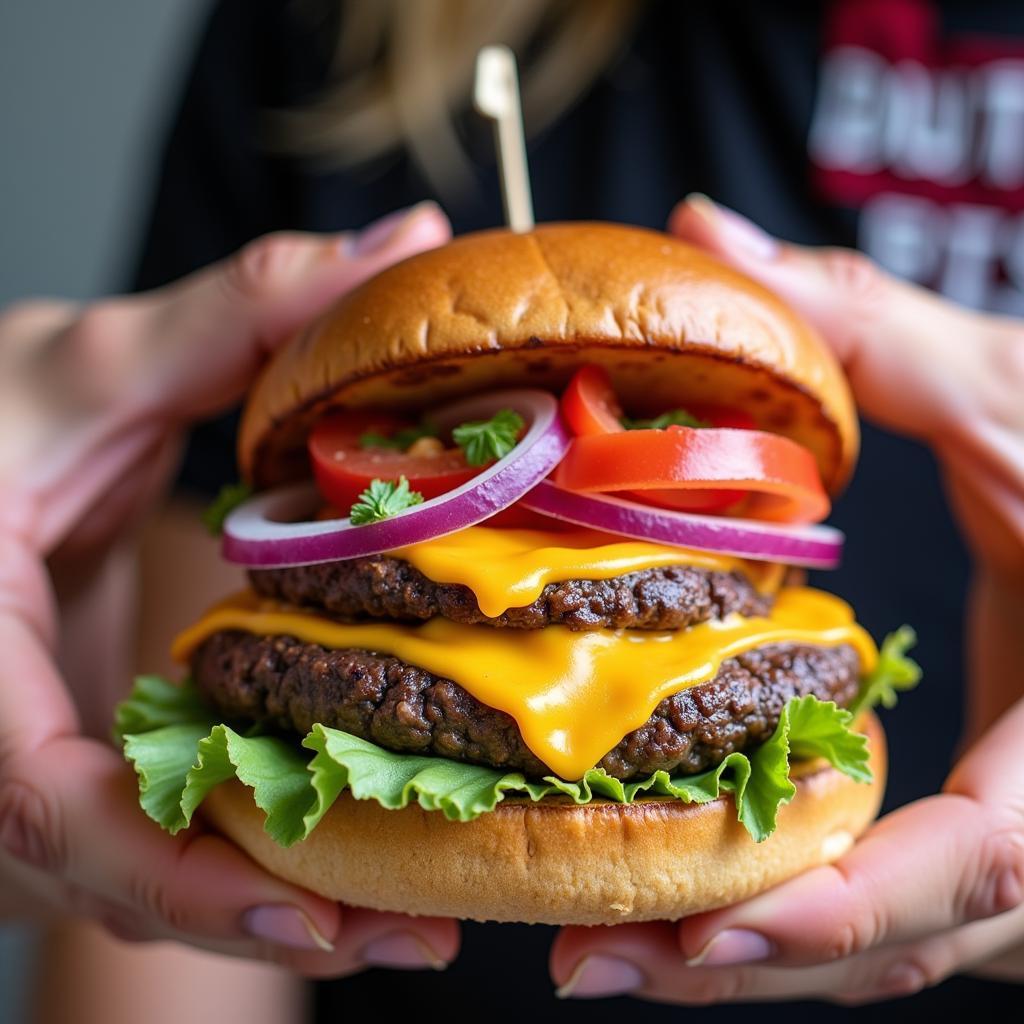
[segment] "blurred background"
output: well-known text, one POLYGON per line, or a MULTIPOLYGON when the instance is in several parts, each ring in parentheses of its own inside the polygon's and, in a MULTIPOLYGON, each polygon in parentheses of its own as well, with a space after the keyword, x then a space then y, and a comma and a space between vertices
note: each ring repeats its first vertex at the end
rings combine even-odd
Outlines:
POLYGON ((61 0, 24 0, 0 5, 0 131, 3 154, 0 165, 0 304, 30 294, 59 294, 82 299, 124 285, 141 230, 141 216, 153 188, 154 162, 182 83, 209 0, 89 0, 88 4, 61 0))
MULTIPOLYGON (((0 4, 0 304, 29 295, 61 295, 82 299, 125 286, 140 238, 147 203, 152 191, 158 149, 187 71, 197 34, 211 5, 209 0, 94 0, 85 3, 63 0, 22 0, 0 4)), ((0 1024, 22 1024, 31 939, 22 930, 0 927, 0 1024)))
MULTIPOLYGON (((968 305, 1024 315, 1024 8, 1019 3, 894 0, 640 2, 492 0, 488 23, 552 10, 607 14, 599 41, 582 47, 576 23, 546 66, 577 75, 536 75, 524 94, 537 219, 600 218, 658 226, 685 192, 704 191, 783 237, 810 244, 857 245, 889 269, 968 305), (966 62, 974 77, 948 75, 966 62)), ((168 152, 169 195, 154 220, 146 259, 140 258, 165 140, 214 0, 8 0, 0 3, 0 304, 31 295, 87 297, 176 277, 275 226, 338 231, 429 196, 443 199, 458 232, 495 224, 500 215, 490 128, 467 114, 455 88, 451 112, 431 123, 418 105, 392 144, 368 147, 371 160, 314 174, 294 159, 275 164, 252 143, 241 100, 230 95, 234 55, 258 51, 251 67, 279 104, 317 94, 316 69, 344 31, 281 30, 281 11, 303 0, 223 0, 189 111, 213 115, 189 121, 168 152), (464 178, 438 189, 445 139, 465 152, 464 178), (183 201, 207 167, 215 170, 211 206, 183 201), (265 173, 283 188, 263 191, 265 173)), ((968 561, 947 512, 932 457, 922 446, 868 427, 857 478, 831 520, 850 534, 847 563, 827 584, 848 598, 877 637, 905 619, 916 624, 935 722, 919 730, 919 704, 908 701, 887 718, 895 741, 888 807, 936 791, 948 767, 959 735, 962 690, 959 630, 968 561)), ((455 969, 403 985, 380 973, 351 980, 324 1004, 328 1017, 385 984, 391 1009, 419 1005, 428 989, 443 1003, 447 986, 489 986, 493 933, 469 929, 464 955, 455 969)), ((348 0, 345 6, 406 29, 390 42, 435 44, 434 57, 456 48, 445 32, 432 39, 416 21, 459 8, 442 0, 348 0)), ((22 1024, 33 936, 0 927, 0 1024, 22 1024)), ((550 935, 524 929, 502 933, 515 946, 522 977, 503 997, 536 1013, 538 990, 551 1000, 543 968, 550 935)), ((185 480, 202 492, 230 480, 232 422, 203 437, 212 456, 204 476, 185 480)), ((542 63, 525 29, 516 43, 528 83, 542 63)), ((921 998, 950 1013, 950 986, 921 998)), ((405 77, 405 100, 418 101, 415 76, 405 77)), ((582 1020, 597 1021, 599 1008, 576 1006, 582 1020)), ((378 117, 365 136, 387 136, 378 117)), ((304 5, 341 11, 341 0, 304 5)))

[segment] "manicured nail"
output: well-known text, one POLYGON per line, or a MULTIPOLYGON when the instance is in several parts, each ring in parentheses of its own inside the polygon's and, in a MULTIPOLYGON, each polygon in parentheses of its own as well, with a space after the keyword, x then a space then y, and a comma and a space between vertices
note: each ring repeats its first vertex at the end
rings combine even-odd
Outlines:
POLYGON ((375 938, 362 950, 362 960, 366 965, 402 969, 416 969, 431 968, 438 971, 446 969, 448 963, 419 936, 410 932, 396 932, 375 938))
POLYGON ((396 211, 370 224, 354 236, 347 234, 343 240, 343 245, 348 255, 356 257, 365 257, 378 251, 386 245, 392 243, 403 233, 407 231, 427 213, 439 210, 437 204, 432 201, 425 201, 411 207, 396 211))
POLYGON ((285 904, 259 906, 246 911, 242 919, 242 926, 249 935, 279 945, 295 949, 331 952, 334 948, 333 944, 320 932, 312 918, 299 908, 285 904))
POLYGON ((609 997, 630 993, 642 987, 645 981, 643 974, 634 964, 620 958, 595 954, 586 957, 579 963, 566 983, 556 990, 555 996, 560 999, 573 998, 592 998, 609 997))
POLYGON ((761 934, 744 929, 728 929, 714 936, 704 948, 694 957, 686 962, 688 966, 732 966, 762 961, 770 957, 774 952, 774 945, 761 934))
POLYGON ((687 204, 709 223, 728 244, 752 258, 762 260, 773 260, 780 251, 779 242, 747 218, 727 207, 717 204, 704 194, 696 193, 687 197, 687 204))

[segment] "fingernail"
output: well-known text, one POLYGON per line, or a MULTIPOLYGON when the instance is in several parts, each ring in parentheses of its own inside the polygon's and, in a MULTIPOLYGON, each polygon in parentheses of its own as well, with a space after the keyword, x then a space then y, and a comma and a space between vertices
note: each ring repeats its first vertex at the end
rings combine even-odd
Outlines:
POLYGON ((358 257, 363 257, 373 254, 394 241, 404 232, 409 230, 424 214, 438 210, 437 203, 428 200, 408 208, 396 211, 370 224, 355 235, 345 235, 342 243, 348 255, 358 257))
POLYGON ((249 909, 242 917, 242 927, 250 936, 294 949, 332 952, 335 946, 320 932, 312 918, 299 908, 285 904, 259 906, 249 909))
POLYGON ((362 950, 362 960, 366 965, 403 969, 414 969, 431 968, 438 971, 446 969, 448 963, 419 936, 410 932, 397 932, 377 937, 362 950))
POLYGON ((745 929, 727 929, 714 936, 696 956, 687 961, 687 966, 727 966, 751 963, 768 959, 774 952, 774 945, 761 934, 745 929))
POLYGON ((745 217, 729 208, 716 203, 704 194, 696 193, 687 197, 687 205, 695 211, 717 231, 730 246, 745 253, 752 258, 762 260, 772 260, 778 255, 780 248, 778 241, 745 217))
POLYGON ((642 987, 645 981, 643 974, 634 964, 620 958, 601 955, 589 955, 579 963, 566 983, 555 991, 556 998, 592 998, 609 997, 630 993, 642 987))

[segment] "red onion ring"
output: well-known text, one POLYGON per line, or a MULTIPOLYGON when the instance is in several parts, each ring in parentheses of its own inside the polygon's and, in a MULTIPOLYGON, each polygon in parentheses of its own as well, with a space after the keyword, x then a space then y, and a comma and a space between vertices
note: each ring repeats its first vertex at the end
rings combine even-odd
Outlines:
POLYGON ((478 524, 520 499, 556 466, 568 448, 569 436, 559 416, 557 400, 546 392, 525 389, 492 392, 449 405, 435 417, 437 422, 455 424, 476 419, 487 419, 500 409, 511 408, 521 414, 530 426, 513 451, 456 489, 376 523, 354 526, 347 520, 287 522, 288 517, 314 513, 319 500, 315 485, 304 483, 261 494, 238 507, 225 520, 221 552, 227 561, 249 567, 289 567, 360 557, 433 539, 478 524))
POLYGON ((568 491, 548 481, 542 481, 520 501, 525 508, 566 522, 640 539, 749 558, 819 568, 834 568, 839 564, 844 538, 841 532, 829 526, 783 526, 756 521, 669 511, 618 498, 568 491))

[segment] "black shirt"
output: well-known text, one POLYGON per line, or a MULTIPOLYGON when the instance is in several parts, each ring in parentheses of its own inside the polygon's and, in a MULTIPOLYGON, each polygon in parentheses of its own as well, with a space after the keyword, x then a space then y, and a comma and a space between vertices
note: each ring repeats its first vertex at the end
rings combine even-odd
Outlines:
MULTIPOLYGON (((688 191, 704 191, 782 237, 809 244, 862 245, 888 267, 974 304, 1020 311, 1013 229, 1024 202, 1024 130, 1005 116, 1014 82, 992 83, 993 60, 1024 54, 1024 7, 1011 2, 928 3, 923 0, 854 0, 826 3, 691 0, 648 4, 621 52, 580 101, 528 145, 537 220, 606 219, 662 228, 673 204, 688 191)), ((260 234, 281 228, 329 231, 351 228, 434 194, 406 153, 381 157, 369 168, 321 174, 293 157, 269 156, 259 143, 263 110, 308 101, 324 80, 336 29, 337 5, 325 0, 320 18, 295 17, 296 5, 277 0, 220 0, 202 42, 169 143, 136 281, 139 288, 161 284, 220 257, 260 234)), ((925 682, 884 719, 892 743, 888 809, 938 790, 954 757, 963 700, 962 612, 969 564, 944 500, 934 460, 924 447, 865 425, 860 468, 830 520, 848 534, 845 565, 815 582, 846 597, 876 639, 906 620, 917 628, 925 682)), ((388 1010, 418 1012, 452 1003, 484 1012, 498 992, 502 1011, 546 1009, 566 1020, 610 1021, 626 1010, 654 1020, 689 1014, 736 1016, 736 1010, 684 1011, 609 1002, 555 1005, 546 973, 547 928, 468 925, 461 958, 443 975, 370 973, 317 989, 323 1014, 384 997, 388 1010)), ((488 129, 467 113, 459 127, 474 164, 476 192, 443 201, 457 234, 498 223, 501 207, 488 129)), ((181 484, 207 494, 232 478, 235 419, 227 416, 193 432, 181 484)), ((960 979, 916 998, 916 1004, 954 1011, 960 1002, 994 998, 1001 987, 960 979)), ((804 1006, 785 1011, 795 1021, 818 1019, 822 1011, 804 1006)))

